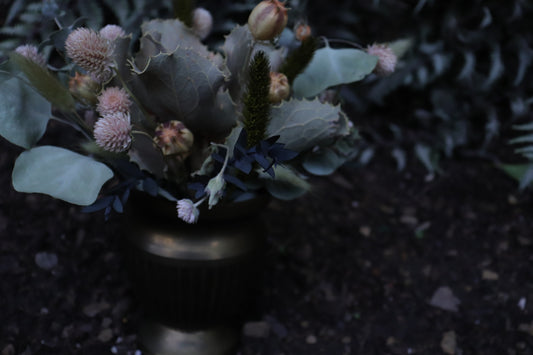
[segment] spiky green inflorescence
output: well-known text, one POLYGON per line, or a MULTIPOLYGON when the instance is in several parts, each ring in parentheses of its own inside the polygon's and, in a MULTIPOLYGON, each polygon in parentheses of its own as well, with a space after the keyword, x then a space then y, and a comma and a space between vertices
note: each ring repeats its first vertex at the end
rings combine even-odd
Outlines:
POLYGON ((193 12, 195 5, 195 0, 173 0, 174 17, 180 20, 189 27, 192 27, 193 21, 193 12))
POLYGON ((267 55, 262 51, 258 51, 253 58, 250 64, 247 89, 243 99, 244 107, 243 106, 244 128, 248 136, 248 147, 252 147, 256 145, 265 138, 265 134, 270 117, 270 104, 269 99, 270 77, 270 64, 267 55))
POLYGON ((290 85, 292 85, 293 81, 299 73, 300 74, 305 69, 312 59, 317 48, 317 42, 316 38, 310 36, 304 40, 298 48, 291 53, 278 71, 286 75, 290 85))

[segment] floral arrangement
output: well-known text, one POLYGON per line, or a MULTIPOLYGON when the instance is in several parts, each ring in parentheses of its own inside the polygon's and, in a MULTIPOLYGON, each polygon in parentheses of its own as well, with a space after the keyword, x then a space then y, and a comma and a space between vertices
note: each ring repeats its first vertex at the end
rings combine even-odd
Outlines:
POLYGON ((26 45, 17 48, 0 70, 0 134, 11 142, 26 149, 17 159, 12 174, 14 188, 18 191, 42 193, 85 207, 86 211, 105 210, 106 216, 113 210, 121 213, 131 190, 138 190, 176 202, 178 218, 193 224, 199 219, 199 205, 206 204, 210 208, 220 203, 244 200, 266 191, 279 200, 297 198, 309 189, 308 174, 329 175, 353 156, 358 133, 339 105, 334 105, 330 88, 360 80, 369 74, 388 75, 394 70, 397 57, 387 45, 373 45, 366 49, 330 47, 327 41, 312 36, 310 26, 301 22, 295 23, 294 30, 287 29, 289 10, 279 0, 266 0, 259 3, 250 14, 247 25, 237 26, 227 35, 221 48, 212 51, 202 42, 210 33, 213 19, 207 10, 199 8, 192 11, 186 19, 156 19, 143 23, 139 43, 132 43, 132 36, 116 25, 107 25, 98 31, 74 25, 62 28, 40 47, 52 46, 66 62, 60 66, 49 65, 36 46, 26 45), (77 151, 54 146, 37 146, 51 118, 71 125, 83 139, 77 151))

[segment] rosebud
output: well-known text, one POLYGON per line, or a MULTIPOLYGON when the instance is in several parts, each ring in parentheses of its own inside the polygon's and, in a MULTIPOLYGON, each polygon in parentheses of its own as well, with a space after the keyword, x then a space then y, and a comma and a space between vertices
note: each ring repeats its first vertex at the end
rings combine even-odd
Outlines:
POLYGON ((203 40, 209 35, 212 29, 213 23, 213 19, 211 13, 207 10, 203 8, 197 8, 193 11, 192 28, 193 30, 198 37, 203 40))
POLYGON ((284 74, 276 72, 270 72, 270 79, 269 100, 270 102, 276 104, 289 97, 290 93, 290 85, 287 78, 284 74))
POLYGON ((284 5, 284 4, 277 0, 264 0, 255 7, 250 14, 248 20, 248 26, 253 36, 257 40, 271 40, 280 34, 286 26, 288 17, 287 14, 287 10, 284 5))
POLYGON ((173 121, 165 122, 160 124, 156 127, 154 141, 157 146, 159 146, 164 155, 175 155, 184 160, 189 154, 194 141, 194 137, 191 131, 185 127, 185 126, 181 121, 173 121))
POLYGON ((372 44, 374 45, 368 46, 366 50, 368 54, 376 56, 379 59, 374 70, 374 74, 381 76, 386 76, 391 74, 394 72, 397 62, 397 57, 393 51, 389 46, 382 44, 372 44))
POLYGON ((311 36, 311 30, 310 26, 303 22, 298 22, 295 27, 294 30, 295 38, 299 41, 303 41, 309 37, 311 36))
POLYGON ((82 74, 76 72, 74 77, 69 78, 69 90, 72 95, 85 104, 92 106, 96 105, 97 99, 97 94, 100 89, 100 84, 94 80, 91 76, 82 74))

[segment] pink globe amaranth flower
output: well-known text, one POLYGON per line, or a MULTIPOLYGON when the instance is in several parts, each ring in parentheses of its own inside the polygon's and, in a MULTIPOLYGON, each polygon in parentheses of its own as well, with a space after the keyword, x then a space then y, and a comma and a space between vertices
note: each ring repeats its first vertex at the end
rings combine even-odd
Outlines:
POLYGON ((397 57, 390 47, 386 45, 382 44, 372 44, 374 45, 368 46, 366 50, 368 54, 376 56, 379 59, 374 70, 374 74, 381 76, 386 76, 392 74, 395 70, 397 62, 397 57))
POLYGON ((193 30, 198 37, 203 40, 209 35, 212 29, 213 25, 213 18, 210 12, 203 8, 197 8, 193 11, 192 28, 193 30))
POLYGON ((128 150, 131 144, 131 132, 132 128, 129 114, 119 112, 113 114, 102 116, 104 117, 99 118, 94 127, 94 132, 93 132, 97 145, 108 151, 118 153, 128 150))
POLYGON ((101 83, 110 79, 112 75, 112 47, 109 40, 103 37, 99 33, 87 28, 77 28, 67 36, 65 44, 67 55, 79 66, 85 70, 95 78, 95 80, 101 83))
POLYGON ((110 41, 115 41, 118 37, 122 37, 126 36, 126 32, 120 26, 111 24, 109 24, 105 26, 99 31, 100 36, 110 41))
POLYGON ((190 224, 196 223, 198 219, 199 215, 199 211, 195 204, 194 204, 192 200, 188 199, 182 199, 177 201, 177 213, 179 218, 186 222, 190 224))
POLYGON ((107 87, 98 97, 97 111, 103 116, 104 116, 116 113, 128 113, 132 102, 131 101, 127 93, 123 88, 115 87, 107 87))
POLYGON ((46 67, 46 61, 44 57, 38 52, 38 48, 36 46, 25 44, 27 45, 22 45, 16 48, 15 51, 17 53, 32 61, 40 66, 44 68, 46 67))

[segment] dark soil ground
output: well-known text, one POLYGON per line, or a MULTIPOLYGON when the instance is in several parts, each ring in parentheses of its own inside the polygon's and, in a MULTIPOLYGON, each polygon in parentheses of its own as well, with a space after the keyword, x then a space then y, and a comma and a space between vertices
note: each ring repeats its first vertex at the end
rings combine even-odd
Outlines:
MULTIPOLYGON (((272 354, 533 354, 533 200, 530 192, 518 193, 515 182, 483 160, 449 160, 442 164, 443 173, 428 180, 422 166, 412 162, 404 172, 396 172, 393 162, 378 157, 366 168, 344 168, 331 177, 315 180, 315 190, 303 198, 289 202, 273 202, 264 214, 269 230, 263 317, 244 327, 241 355, 272 354)), ((0 354, 139 354, 135 328, 141 313, 131 291, 120 247, 121 219, 114 219, 105 224, 102 214, 83 214, 78 208, 42 195, 19 194, 11 188, 10 173, 19 150, 2 139, 0 150, 0 354)))

